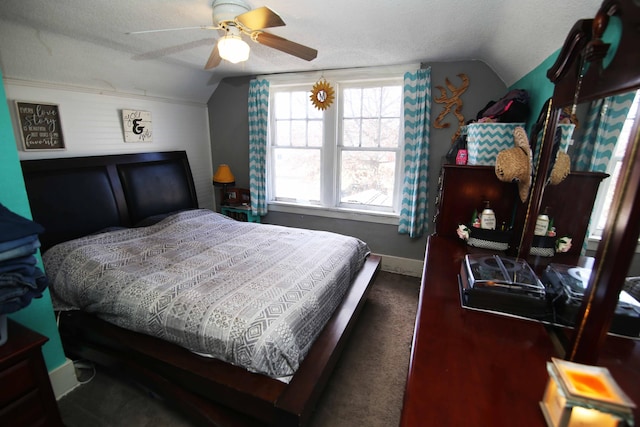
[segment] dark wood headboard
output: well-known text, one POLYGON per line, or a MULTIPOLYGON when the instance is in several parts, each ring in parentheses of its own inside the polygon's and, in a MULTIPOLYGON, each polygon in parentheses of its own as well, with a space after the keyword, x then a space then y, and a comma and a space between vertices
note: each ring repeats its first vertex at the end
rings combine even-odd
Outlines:
POLYGON ((187 156, 185 151, 146 153, 34 160, 23 160, 21 164, 33 219, 44 227, 46 231, 39 236, 43 251, 58 243, 93 233, 106 228, 119 226, 130 227, 149 217, 198 207, 196 192, 187 156))

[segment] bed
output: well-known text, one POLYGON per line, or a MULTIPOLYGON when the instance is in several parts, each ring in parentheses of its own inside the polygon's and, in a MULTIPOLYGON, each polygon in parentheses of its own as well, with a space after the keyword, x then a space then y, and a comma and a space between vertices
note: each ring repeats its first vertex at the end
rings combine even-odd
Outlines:
POLYGON ((356 320, 380 264, 380 258, 369 254, 366 245, 356 244, 353 250, 362 261, 351 261, 331 272, 332 259, 347 257, 326 248, 340 246, 333 240, 346 238, 351 245, 358 240, 328 233, 259 224, 237 222, 216 213, 199 208, 186 152, 167 152, 21 161, 34 220, 44 226, 45 232, 40 237, 47 275, 51 275, 51 294, 58 312, 60 333, 66 353, 71 357, 85 358, 139 382, 202 425, 236 426, 253 425, 297 426, 306 424, 356 320), (251 300, 252 310, 242 309, 248 318, 277 326, 257 340, 248 332, 238 333, 239 328, 223 331, 213 328, 237 300, 251 300), (197 300, 225 301, 216 306, 193 310, 184 317, 162 317, 186 310, 182 295, 195 294, 197 300), (280 312, 283 305, 297 307, 294 311, 311 323, 289 323, 279 320, 265 320, 265 313, 280 312), (245 289, 239 294, 223 291, 232 285, 210 287, 202 276, 221 278, 228 284, 232 278, 245 289), (328 276, 328 292, 316 295, 305 293, 318 276, 328 276), (70 296, 64 286, 79 270, 83 297, 70 296), (161 267, 170 254, 178 255, 184 264, 168 263, 179 275, 168 279, 161 267), (114 289, 133 270, 145 270, 149 275, 114 289), (192 334, 160 329, 158 324, 187 325, 192 334), (191 267, 212 258, 208 273, 191 274, 191 267), (240 344, 220 345, 220 335, 240 336, 240 344), (133 313, 132 320, 122 321, 111 312, 117 306, 120 313, 133 313), (96 268, 89 256, 99 252, 106 264, 96 268), (143 306, 129 305, 132 294, 142 294, 143 306), (159 283, 162 290, 144 291, 146 283, 159 283), (305 245, 317 255, 301 255, 305 245), (272 270, 278 259, 285 259, 285 264, 272 270), (140 311, 152 312, 151 317, 140 318, 140 311), (89 296, 87 287, 97 291, 98 296, 89 296), (184 254, 199 247, 193 257, 184 254), (302 339, 291 331, 303 330, 302 339), (139 242, 126 249, 125 242, 139 242), (89 276, 101 282, 85 281, 89 276), (249 341, 261 344, 250 348, 249 341), (213 243, 203 249, 206 240, 213 243), (316 236, 326 241, 316 243, 316 236))

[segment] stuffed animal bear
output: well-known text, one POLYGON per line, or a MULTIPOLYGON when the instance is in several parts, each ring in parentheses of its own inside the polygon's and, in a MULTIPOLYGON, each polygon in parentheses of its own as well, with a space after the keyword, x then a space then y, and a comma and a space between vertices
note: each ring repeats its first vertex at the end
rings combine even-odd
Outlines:
POLYGON ((531 183, 532 157, 527 135, 523 127, 516 127, 514 131, 514 137, 515 147, 501 151, 497 156, 495 166, 495 171, 497 178, 504 182, 517 182, 520 199, 524 203, 527 199, 531 183))

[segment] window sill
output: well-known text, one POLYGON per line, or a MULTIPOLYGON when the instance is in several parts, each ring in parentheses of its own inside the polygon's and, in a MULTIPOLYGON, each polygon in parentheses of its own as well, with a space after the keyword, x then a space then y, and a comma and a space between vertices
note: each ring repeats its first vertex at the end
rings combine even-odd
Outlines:
MULTIPOLYGON (((596 252, 597 250, 601 240, 600 236, 590 236, 587 240, 587 250, 596 252)), ((639 241, 635 249, 635 253, 640 254, 640 241, 639 241)))
POLYGON ((398 215, 394 214, 377 213, 366 211, 357 210, 307 206, 303 206, 278 202, 270 202, 268 205, 268 211, 308 215, 323 217, 349 220, 374 223, 394 225, 398 225, 399 222, 398 215))

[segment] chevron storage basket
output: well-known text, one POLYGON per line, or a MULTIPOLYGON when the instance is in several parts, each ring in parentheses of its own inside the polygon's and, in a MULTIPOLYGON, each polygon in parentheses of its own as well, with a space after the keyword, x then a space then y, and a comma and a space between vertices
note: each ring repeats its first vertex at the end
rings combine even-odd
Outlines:
MULTIPOLYGON (((566 153, 571 143, 572 136, 575 128, 575 124, 558 124, 557 126, 560 130, 560 139, 559 150, 566 153)), ((539 132, 536 144, 533 161, 536 166, 538 155, 541 149, 542 143, 543 132, 539 132)))
POLYGON ((514 139, 513 135, 515 128, 519 126, 524 127, 526 123, 472 123, 467 126, 467 140, 468 160, 467 164, 472 165, 481 165, 494 166, 497 155, 502 150, 514 147, 514 139))

